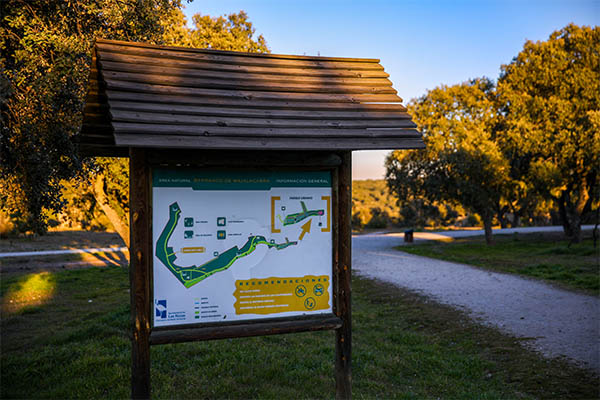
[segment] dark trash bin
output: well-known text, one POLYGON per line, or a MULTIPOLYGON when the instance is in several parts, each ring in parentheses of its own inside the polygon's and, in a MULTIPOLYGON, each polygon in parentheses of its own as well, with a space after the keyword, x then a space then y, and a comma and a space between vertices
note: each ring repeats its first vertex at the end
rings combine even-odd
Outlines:
POLYGON ((412 229, 408 230, 407 229, 404 233, 404 242, 408 243, 412 243, 414 239, 414 230, 412 229))

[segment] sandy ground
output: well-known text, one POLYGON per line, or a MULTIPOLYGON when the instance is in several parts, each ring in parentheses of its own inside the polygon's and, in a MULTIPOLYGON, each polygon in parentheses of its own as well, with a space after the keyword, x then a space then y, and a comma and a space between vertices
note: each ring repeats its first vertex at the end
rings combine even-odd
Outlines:
POLYGON ((600 299, 567 291, 536 281, 512 275, 491 272, 465 265, 441 261, 397 251, 392 248, 402 244, 403 235, 372 234, 352 237, 353 270, 361 275, 386 281, 429 297, 439 302, 463 309, 473 317, 485 324, 496 327, 517 337, 526 338, 529 344, 544 355, 552 357, 566 357, 583 366, 600 372, 600 299))

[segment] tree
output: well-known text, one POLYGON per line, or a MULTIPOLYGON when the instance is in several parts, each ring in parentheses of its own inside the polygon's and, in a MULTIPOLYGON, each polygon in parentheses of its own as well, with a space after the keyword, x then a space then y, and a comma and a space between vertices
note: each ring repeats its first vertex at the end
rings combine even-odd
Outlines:
POLYGON ((194 28, 189 28, 184 13, 179 9, 173 9, 163 21, 164 32, 163 36, 164 44, 168 45, 221 50, 253 52, 258 53, 270 53, 265 38, 261 35, 255 36, 255 30, 252 23, 248 19, 248 15, 243 11, 225 16, 213 17, 206 15, 196 14, 192 17, 194 28))
POLYGON ((95 37, 160 43, 162 36, 161 16, 181 7, 180 0, 122 0, 117 2, 93 0, 15 0, 0 3, 0 47, 2 55, 0 59, 0 90, 2 125, 0 137, 0 207, 8 209, 21 231, 30 230, 41 235, 47 230, 46 216, 59 210, 62 206, 61 191, 61 180, 70 178, 81 172, 82 162, 72 139, 78 132, 91 59, 91 50, 95 37))
POLYGON ((522 179, 530 184, 532 191, 543 197, 553 199, 557 204, 563 223, 565 234, 578 243, 581 239, 581 219, 583 215, 598 207, 600 178, 600 28, 580 27, 572 24, 551 34, 546 42, 526 42, 521 52, 507 65, 502 66, 502 72, 498 84, 498 91, 506 118, 504 132, 498 137, 502 146, 518 166, 522 179))
POLYGON ((510 185, 508 161, 494 139, 498 122, 494 85, 487 77, 452 86, 442 86, 429 91, 423 96, 410 104, 409 109, 420 131, 423 132, 426 149, 407 152, 393 151, 386 160, 386 179, 391 191, 397 194, 400 202, 417 198, 427 199, 425 206, 441 201, 458 204, 482 217, 487 244, 492 243, 492 225, 493 219, 502 202, 506 202, 506 194, 510 185))
MULTIPOLYGON (((180 8, 173 8, 166 18, 162 20, 163 31, 162 44, 179 46, 209 48, 217 50, 229 50, 253 52, 269 52, 265 39, 260 35, 254 40, 253 36, 255 31, 245 12, 233 13, 226 18, 222 17, 214 18, 207 16, 193 15, 195 29, 188 28, 186 19, 180 8)), ((129 240, 129 223, 128 219, 129 207, 129 166, 126 159, 106 158, 96 158, 97 169, 90 187, 98 205, 103 211, 123 240, 128 246, 129 240)))
POLYGON ((0 140, 0 208, 8 209, 14 220, 19 221, 19 231, 31 230, 42 235, 47 229, 46 218, 48 214, 57 212, 62 206, 61 181, 79 175, 81 179, 91 179, 89 189, 126 243, 128 242, 128 167, 125 159, 99 159, 85 169, 72 139, 79 129, 91 57, 92 46, 96 37, 172 45, 195 46, 213 41, 211 48, 220 49, 268 52, 264 38, 252 39, 254 31, 244 12, 214 19, 197 16, 196 29, 188 29, 179 0, 124 0, 116 2, 106 2, 95 0, 73 0, 69 2, 38 0, 30 1, 18 1, 0 3, 0 46, 3 56, 0 62, 0 90, 2 129, 0 140))
POLYGON ((196 28, 191 31, 191 43, 192 47, 201 48, 208 48, 220 50, 241 51, 259 53, 269 52, 266 41, 262 35, 260 35, 254 39, 255 30, 244 11, 237 13, 233 13, 226 16, 212 17, 205 15, 197 14, 193 16, 193 22, 196 28))

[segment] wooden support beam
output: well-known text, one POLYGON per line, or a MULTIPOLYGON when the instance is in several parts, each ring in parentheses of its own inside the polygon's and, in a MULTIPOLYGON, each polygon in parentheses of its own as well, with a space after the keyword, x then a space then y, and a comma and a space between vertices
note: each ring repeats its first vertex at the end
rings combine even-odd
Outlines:
POLYGON ((130 162, 130 280, 132 339, 132 387, 131 398, 136 399, 150 399, 150 344, 149 339, 151 322, 150 303, 151 234, 149 225, 151 220, 150 191, 150 171, 146 161, 146 150, 132 148, 129 153, 130 162))
POLYGON ((337 154, 324 151, 305 151, 301 152, 287 151, 252 151, 230 150, 224 154, 222 150, 198 150, 180 149, 176 150, 160 149, 147 149, 147 156, 150 165, 181 165, 185 164, 198 167, 210 167, 275 169, 283 167, 307 167, 330 170, 340 165, 342 161, 337 154))
POLYGON ((351 371, 351 205, 352 197, 351 186, 352 182, 351 167, 351 151, 340 153, 342 163, 338 170, 338 205, 339 215, 337 224, 338 228, 338 262, 335 266, 334 272, 336 279, 337 296, 336 301, 336 314, 342 319, 342 326, 336 330, 336 356, 335 365, 336 387, 336 399, 351 399, 351 371))
POLYGON ((243 150, 289 150, 308 151, 317 148, 336 150, 349 150, 357 148, 366 149, 401 149, 408 148, 413 149, 425 147, 422 138, 404 137, 402 142, 398 142, 398 138, 352 138, 352 140, 343 140, 333 137, 328 138, 290 137, 280 137, 264 138, 260 141, 241 137, 195 136, 171 134, 167 135, 119 133, 115 135, 116 146, 133 147, 176 149, 185 149, 196 148, 200 149, 243 150))
POLYGON ((342 325, 340 318, 330 315, 321 316, 283 321, 255 322, 251 321, 243 324, 210 326, 195 328, 165 329, 164 330, 154 329, 151 334, 150 339, 151 345, 165 344, 206 340, 210 340, 256 336, 314 331, 334 329, 341 327, 342 325))

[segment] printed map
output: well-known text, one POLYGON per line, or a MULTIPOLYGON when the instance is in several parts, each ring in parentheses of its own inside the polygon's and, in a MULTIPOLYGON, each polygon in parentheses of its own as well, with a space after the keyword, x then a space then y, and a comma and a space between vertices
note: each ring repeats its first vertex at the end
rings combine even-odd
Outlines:
POLYGON ((329 172, 238 172, 153 169, 154 300, 155 304, 154 326, 172 325, 263 318, 267 315, 279 317, 331 312, 331 270, 332 266, 331 217, 331 180, 329 172))

